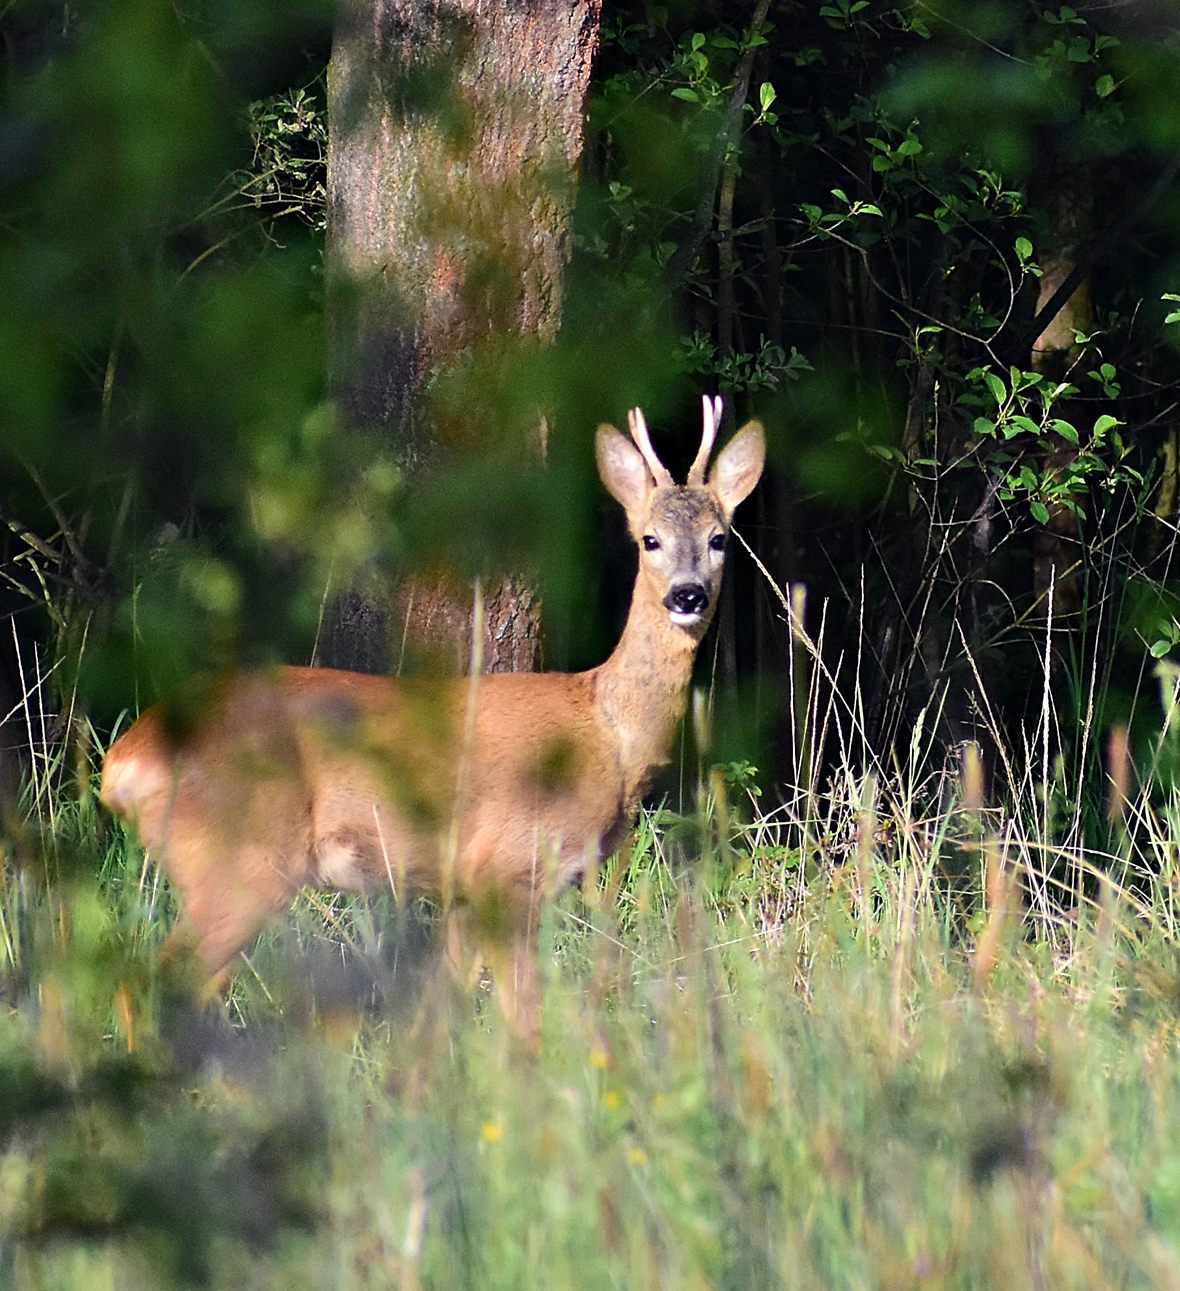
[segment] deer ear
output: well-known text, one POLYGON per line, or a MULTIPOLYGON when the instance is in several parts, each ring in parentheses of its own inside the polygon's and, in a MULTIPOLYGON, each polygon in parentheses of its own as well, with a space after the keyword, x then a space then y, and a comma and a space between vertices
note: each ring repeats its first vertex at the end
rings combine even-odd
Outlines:
POLYGON ((760 478, 765 462, 765 434, 761 423, 752 420, 734 436, 717 457, 709 477, 709 485, 716 495, 727 517, 731 516, 736 508, 751 492, 760 478))
POLYGON ((624 508, 630 516, 639 511, 654 486, 654 482, 641 453, 621 432, 609 425, 602 425, 598 428, 595 444, 598 469, 603 483, 611 494, 624 508))

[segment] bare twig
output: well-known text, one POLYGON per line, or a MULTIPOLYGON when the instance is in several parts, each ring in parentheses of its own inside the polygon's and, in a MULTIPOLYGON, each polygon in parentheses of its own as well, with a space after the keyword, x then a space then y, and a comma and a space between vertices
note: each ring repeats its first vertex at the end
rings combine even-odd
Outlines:
POLYGON ((748 96, 755 55, 753 39, 759 35, 767 16, 770 0, 758 0, 748 31, 748 43, 736 66, 734 84, 721 124, 707 158, 696 210, 692 221, 667 263, 664 276, 666 285, 675 285, 695 262, 709 232, 726 156, 735 139, 748 96))

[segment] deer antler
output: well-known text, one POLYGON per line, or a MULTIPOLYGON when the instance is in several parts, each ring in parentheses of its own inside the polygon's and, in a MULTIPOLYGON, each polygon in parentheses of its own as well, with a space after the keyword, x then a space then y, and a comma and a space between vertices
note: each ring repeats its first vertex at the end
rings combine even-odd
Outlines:
POLYGON ((703 410, 703 431, 700 447, 689 471, 686 483, 690 487, 702 487, 705 483, 705 473, 715 440, 716 434, 722 417, 723 401, 720 396, 713 398, 705 394, 702 398, 703 410))
POLYGON ((640 451, 652 475, 656 485, 662 487, 674 487, 675 483, 670 473, 659 460, 652 445, 642 410, 638 406, 628 413, 628 426, 633 440, 640 451))

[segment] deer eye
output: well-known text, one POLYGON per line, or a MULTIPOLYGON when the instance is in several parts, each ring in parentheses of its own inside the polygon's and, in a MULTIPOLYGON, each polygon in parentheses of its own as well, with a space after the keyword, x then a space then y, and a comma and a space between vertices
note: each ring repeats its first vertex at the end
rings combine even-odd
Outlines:
POLYGON ((715 551, 724 551, 726 544, 726 536, 722 533, 717 533, 710 538, 709 547, 715 551))
POLYGON ((660 549, 661 545, 658 539, 653 535, 648 534, 643 536, 643 545, 645 550, 650 551, 654 551, 660 549))

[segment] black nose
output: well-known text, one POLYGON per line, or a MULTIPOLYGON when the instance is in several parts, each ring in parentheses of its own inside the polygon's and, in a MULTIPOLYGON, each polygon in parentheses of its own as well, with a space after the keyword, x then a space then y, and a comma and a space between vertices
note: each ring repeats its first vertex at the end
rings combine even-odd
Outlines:
POLYGON ((707 590, 698 583, 687 583, 675 587, 669 592, 664 601, 665 606, 672 612, 684 614, 702 614, 709 604, 707 590))

